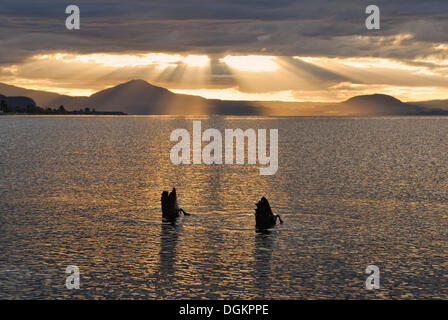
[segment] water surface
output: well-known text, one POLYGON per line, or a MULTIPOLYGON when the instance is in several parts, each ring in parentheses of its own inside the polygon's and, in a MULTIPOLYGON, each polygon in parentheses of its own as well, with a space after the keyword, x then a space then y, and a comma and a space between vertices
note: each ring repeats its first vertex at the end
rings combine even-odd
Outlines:
POLYGON ((225 118, 34 116, 0 116, 0 298, 81 298, 168 299, 189 298, 212 299, 430 298, 448 298, 448 185, 448 117, 340 118, 225 118), (191 165, 177 166, 170 163, 169 152, 174 143, 169 141, 170 132, 176 128, 192 129, 192 119, 201 119, 203 129, 252 128, 279 128, 279 170, 275 176, 260 176, 258 165, 191 165), (255 233, 253 210, 261 195, 268 198, 275 213, 280 214, 285 222, 267 234, 255 233), (175 225, 161 223, 160 193, 176 186, 181 207, 194 215, 180 219, 175 225), (381 269, 381 289, 374 292, 365 290, 365 268, 373 263, 381 269), (79 266, 81 273, 81 290, 65 289, 65 268, 69 265, 79 266))

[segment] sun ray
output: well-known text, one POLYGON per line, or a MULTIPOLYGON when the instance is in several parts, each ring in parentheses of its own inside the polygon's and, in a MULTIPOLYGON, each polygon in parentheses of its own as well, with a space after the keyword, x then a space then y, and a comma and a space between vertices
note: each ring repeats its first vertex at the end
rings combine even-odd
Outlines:
POLYGON ((231 68, 235 69, 242 72, 252 72, 259 73, 272 72, 276 72, 279 68, 275 57, 271 56, 259 56, 255 55, 239 56, 235 56, 229 55, 219 60, 227 64, 231 68))

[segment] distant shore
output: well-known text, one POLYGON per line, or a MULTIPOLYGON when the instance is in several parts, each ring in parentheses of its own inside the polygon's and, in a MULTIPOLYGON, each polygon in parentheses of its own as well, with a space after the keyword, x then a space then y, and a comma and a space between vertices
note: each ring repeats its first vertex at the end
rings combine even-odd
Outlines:
POLYGON ((76 112, 56 113, 28 113, 14 112, 0 113, 0 116, 5 115, 51 115, 62 116, 69 115, 67 116, 74 115, 118 115, 116 116, 128 115, 127 113, 121 112, 109 112, 105 111, 103 112, 94 112, 86 113, 76 112))

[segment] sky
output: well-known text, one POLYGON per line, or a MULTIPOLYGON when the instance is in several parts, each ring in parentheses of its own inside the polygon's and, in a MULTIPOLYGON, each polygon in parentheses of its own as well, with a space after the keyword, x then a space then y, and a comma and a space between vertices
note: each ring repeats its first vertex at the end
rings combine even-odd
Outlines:
POLYGON ((369 0, 306 0, 302 1, 282 0, 221 0, 89 1, 79 0, 75 3, 53 0, 32 1, 2 0, 0 7, 0 82, 32 89, 44 90, 71 95, 87 95, 132 79, 142 79, 175 92, 198 95, 205 97, 232 100, 341 101, 356 95, 378 93, 390 94, 404 101, 448 99, 448 0, 369 0), (65 26, 66 17, 65 8, 71 4, 79 5, 81 19, 80 30, 68 30, 65 26), (366 7, 375 3, 380 9, 380 30, 368 30, 365 25, 366 7))

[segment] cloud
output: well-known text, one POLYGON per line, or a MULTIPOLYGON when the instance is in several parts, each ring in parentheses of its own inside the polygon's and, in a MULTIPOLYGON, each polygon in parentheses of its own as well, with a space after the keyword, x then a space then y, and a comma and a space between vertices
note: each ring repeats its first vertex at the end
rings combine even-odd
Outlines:
POLYGON ((448 43, 448 3, 444 0, 431 0, 423 2, 419 0, 374 1, 381 9, 382 26, 380 31, 368 31, 364 26, 365 8, 371 1, 327 0, 308 0, 300 1, 284 0, 268 1, 264 0, 228 1, 219 0, 127 1, 125 5, 120 1, 77 1, 81 11, 81 30, 71 32, 65 28, 65 3, 52 1, 19 1, 3 0, 0 16, 0 64, 6 64, 20 61, 34 54, 47 51, 75 51, 83 53, 100 52, 118 52, 134 50, 150 52, 186 52, 221 55, 232 53, 279 55, 375 56, 401 58, 409 58, 431 54, 431 46, 424 43, 448 43), (399 44, 385 43, 375 39, 396 36, 409 33, 413 39, 399 44))
MULTIPOLYGON (((134 79, 143 79, 157 85, 185 93, 198 94, 208 97, 227 98, 233 95, 235 100, 258 96, 257 101, 267 98, 289 100, 303 100, 307 98, 331 100, 345 98, 348 94, 365 93, 370 91, 393 92, 395 87, 402 98, 427 96, 431 99, 438 97, 447 97, 448 87, 448 62, 437 56, 430 56, 426 59, 398 60, 383 58, 353 57, 320 57, 306 56, 284 57, 262 56, 231 56, 209 59, 203 56, 174 54, 132 53, 122 54, 82 54, 64 53, 36 55, 20 63, 0 69, 0 81, 30 88, 53 91, 61 93, 89 95, 94 92, 134 79)), ((448 47, 441 46, 448 52, 448 47)))
POLYGON ((381 30, 369 30, 365 28, 365 8, 372 3, 368 0, 301 0, 189 0, 151 1, 133 0, 127 1, 77 0, 81 13, 81 29, 69 31, 65 27, 65 8, 68 3, 50 0, 35 1, 3 0, 0 15, 0 81, 36 88, 75 94, 88 94, 125 81, 140 78, 180 92, 201 92, 209 97, 216 93, 223 97, 281 97, 300 100, 339 100, 348 96, 373 91, 395 93, 400 97, 446 97, 448 69, 448 2, 444 0, 375 0, 381 11, 381 30), (276 61, 251 73, 251 66, 244 66, 250 58, 225 60, 226 56, 260 55, 276 61), (153 60, 147 56, 162 53, 174 59, 170 62, 153 60), (56 58, 56 54, 64 54, 65 58, 56 58))

